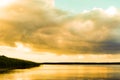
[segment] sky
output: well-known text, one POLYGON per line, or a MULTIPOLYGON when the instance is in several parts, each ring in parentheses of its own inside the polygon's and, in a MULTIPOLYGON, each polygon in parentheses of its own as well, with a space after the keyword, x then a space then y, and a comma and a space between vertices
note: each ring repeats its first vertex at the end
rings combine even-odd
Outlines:
POLYGON ((57 8, 59 8, 63 10, 69 11, 75 13, 79 13, 85 10, 90 10, 94 8, 98 8, 107 9, 110 7, 114 6, 115 7, 120 8, 119 1, 120 3, 120 0, 56 0, 56 4, 55 4, 57 8))
POLYGON ((0 3, 0 54, 3 55, 10 57, 23 59, 30 60, 37 62, 65 62, 63 61, 72 62, 95 62, 93 61, 100 62, 119 62, 120 60, 120 32, 119 34, 120 28, 120 9, 118 4, 119 0, 113 1, 115 0, 105 0, 107 1, 99 0, 1 0, 0 3))

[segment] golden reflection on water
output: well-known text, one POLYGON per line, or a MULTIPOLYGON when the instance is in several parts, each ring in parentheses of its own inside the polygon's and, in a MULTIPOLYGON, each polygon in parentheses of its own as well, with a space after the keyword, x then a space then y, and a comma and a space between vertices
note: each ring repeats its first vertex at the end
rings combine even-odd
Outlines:
POLYGON ((115 67, 110 65, 111 66, 104 66, 90 65, 84 66, 86 65, 42 65, 42 66, 34 68, 21 70, 16 70, 9 72, 11 73, 0 74, 0 80, 86 80, 84 79, 89 80, 100 79, 104 80, 105 79, 111 80, 110 79, 112 80, 114 78, 115 80, 115 78, 119 80, 120 70, 119 68, 120 66, 115 67))

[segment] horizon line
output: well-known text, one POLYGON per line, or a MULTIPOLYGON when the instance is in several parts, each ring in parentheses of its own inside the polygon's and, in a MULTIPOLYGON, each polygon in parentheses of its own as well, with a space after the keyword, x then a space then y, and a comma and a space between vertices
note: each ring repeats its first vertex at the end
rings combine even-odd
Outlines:
POLYGON ((39 64, 43 64, 44 66, 44 64, 49 65, 60 65, 58 64, 63 65, 120 65, 120 62, 44 62, 39 64))

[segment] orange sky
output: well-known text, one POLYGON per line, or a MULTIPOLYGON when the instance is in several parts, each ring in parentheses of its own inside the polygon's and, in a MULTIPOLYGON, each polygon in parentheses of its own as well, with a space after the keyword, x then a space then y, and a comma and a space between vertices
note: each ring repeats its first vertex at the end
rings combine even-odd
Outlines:
POLYGON ((30 60, 38 62, 52 62, 59 61, 64 62, 62 61, 77 62, 85 62, 83 61, 90 62, 94 62, 92 61, 99 62, 103 61, 108 62, 119 62, 120 60, 120 40, 119 35, 120 27, 119 29, 120 21, 120 10, 113 6, 105 10, 101 8, 94 8, 90 10, 85 10, 82 12, 76 15, 56 8, 54 0, 45 0, 47 1, 42 0, 38 1, 39 0, 1 0, 0 3, 0 51, 1 55, 5 55, 9 57, 11 57, 23 59, 30 60))

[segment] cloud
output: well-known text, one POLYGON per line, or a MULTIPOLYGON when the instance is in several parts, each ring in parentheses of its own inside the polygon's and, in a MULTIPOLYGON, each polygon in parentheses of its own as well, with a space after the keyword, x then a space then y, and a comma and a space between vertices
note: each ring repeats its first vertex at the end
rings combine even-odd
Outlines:
POLYGON ((20 42, 25 45, 32 48, 33 50, 42 51, 46 51, 58 53, 74 54, 87 53, 115 53, 119 52, 119 42, 119 38, 117 38, 119 33, 114 33, 115 31, 119 29, 120 23, 120 18, 119 10, 115 8, 115 9, 117 13, 111 16, 105 11, 101 9, 94 9, 88 12, 77 14, 79 15, 73 15, 69 13, 53 8, 49 8, 49 4, 48 6, 44 1, 45 0, 30 0, 32 1, 26 0, 18 0, 13 4, 3 9, 0 9, 0 44, 3 45, 16 46, 16 42, 20 42))

